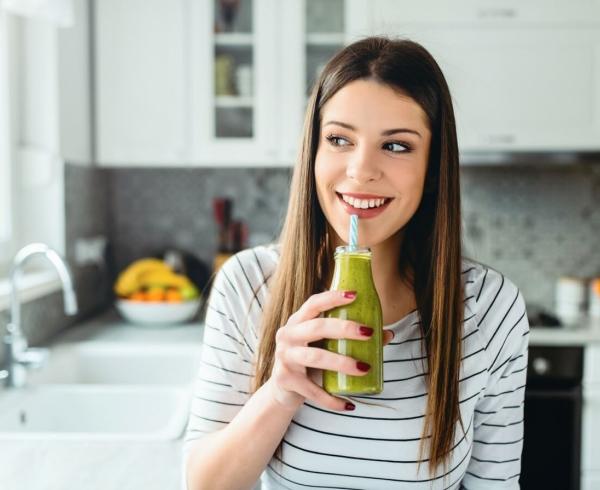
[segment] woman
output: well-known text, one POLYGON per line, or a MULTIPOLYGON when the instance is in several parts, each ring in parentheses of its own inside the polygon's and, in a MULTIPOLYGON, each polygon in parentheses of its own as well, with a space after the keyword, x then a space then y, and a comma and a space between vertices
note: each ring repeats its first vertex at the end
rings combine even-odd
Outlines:
POLYGON ((216 277, 207 312, 202 359, 186 440, 187 488, 234 489, 251 488, 262 475, 263 488, 437 489, 518 488, 523 432, 523 405, 529 328, 523 299, 517 288, 500 273, 462 257, 458 155, 454 117, 449 91, 438 65, 424 48, 410 41, 369 38, 346 47, 329 62, 312 93, 307 110, 301 153, 294 172, 287 215, 279 244, 243 251, 228 261, 216 277), (384 391, 376 396, 343 398, 330 395, 317 384, 323 368, 360 377, 367 368, 350 358, 319 349, 314 343, 326 338, 366 339, 373 332, 366 326, 322 317, 325 310, 354 301, 355 292, 329 291, 335 246, 347 243, 349 215, 353 208, 382 206, 370 219, 360 219, 359 244, 373 249, 373 277, 381 300, 385 326, 384 391))

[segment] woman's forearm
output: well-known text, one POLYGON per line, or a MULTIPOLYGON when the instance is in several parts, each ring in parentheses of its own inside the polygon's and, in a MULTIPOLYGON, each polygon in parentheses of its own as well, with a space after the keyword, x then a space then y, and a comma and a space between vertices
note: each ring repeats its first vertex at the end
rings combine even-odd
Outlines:
POLYGON ((188 490, 221 489, 250 489, 255 485, 283 437, 296 410, 286 408, 275 400, 271 390, 271 386, 268 381, 252 396, 240 411, 226 427, 201 439, 188 455, 187 474, 188 490))

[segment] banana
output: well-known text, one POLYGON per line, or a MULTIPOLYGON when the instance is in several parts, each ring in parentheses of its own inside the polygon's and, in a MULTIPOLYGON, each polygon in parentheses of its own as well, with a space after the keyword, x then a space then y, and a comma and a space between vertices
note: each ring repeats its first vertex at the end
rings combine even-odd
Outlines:
POLYGON ((150 272, 157 272, 173 274, 172 270, 163 260, 152 258, 144 258, 135 261, 122 271, 117 280, 114 287, 115 293, 120 296, 127 296, 139 290, 143 284, 139 281, 143 275, 150 272))
POLYGON ((185 287, 192 286, 193 284, 186 276, 172 272, 171 270, 167 271, 161 270, 149 270, 141 274, 139 281, 142 286, 149 287, 157 286, 162 287, 180 288, 185 287))

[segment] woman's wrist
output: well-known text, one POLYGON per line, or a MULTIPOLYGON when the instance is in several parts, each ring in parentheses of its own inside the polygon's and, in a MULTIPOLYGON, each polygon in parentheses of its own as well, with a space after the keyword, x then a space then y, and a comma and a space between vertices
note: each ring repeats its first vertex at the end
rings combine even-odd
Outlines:
POLYGON ((304 397, 300 394, 284 390, 278 387, 271 377, 264 385, 271 401, 279 407, 293 415, 301 407, 304 402, 304 397))

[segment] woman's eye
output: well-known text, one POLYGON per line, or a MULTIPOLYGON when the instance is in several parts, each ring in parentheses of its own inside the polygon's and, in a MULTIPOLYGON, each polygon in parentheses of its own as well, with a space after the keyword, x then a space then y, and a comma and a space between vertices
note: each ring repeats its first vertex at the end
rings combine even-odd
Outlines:
POLYGON ((410 152, 412 148, 408 145, 403 143, 395 142, 384 143, 384 148, 389 151, 396 153, 403 153, 410 152))
POLYGON ((346 146, 350 143, 345 138, 333 135, 330 135, 325 138, 334 146, 346 146))

